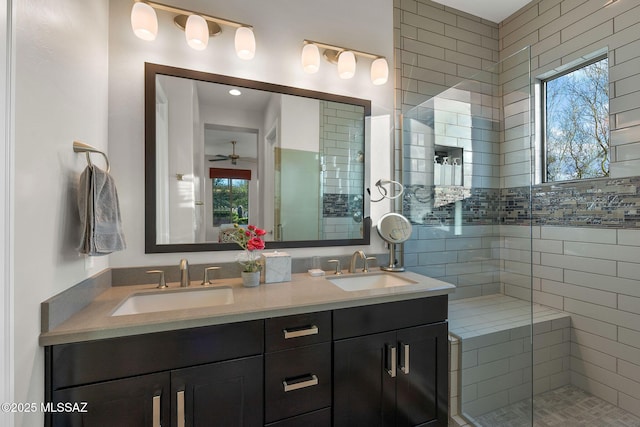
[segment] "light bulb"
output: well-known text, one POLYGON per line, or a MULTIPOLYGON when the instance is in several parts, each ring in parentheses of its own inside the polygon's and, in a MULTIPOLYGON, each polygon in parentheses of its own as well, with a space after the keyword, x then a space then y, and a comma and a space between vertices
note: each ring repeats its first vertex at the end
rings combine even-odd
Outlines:
POLYGON ((195 50, 204 50, 207 46, 209 39, 209 31, 207 23, 205 19, 198 15, 189 15, 185 28, 185 34, 188 45, 195 50))
POLYGON ((157 35, 158 25, 157 16, 155 10, 148 4, 140 2, 135 2, 132 8, 131 15, 131 24, 135 35, 141 39, 148 41, 156 40, 155 39, 157 35))
POLYGON ((311 74, 315 73, 319 70, 320 60, 320 56, 318 47, 314 44, 310 43, 304 45, 302 50, 301 57, 301 61, 303 68, 305 72, 311 74))
POLYGON ((371 80, 374 85, 382 85, 386 83, 388 79, 389 70, 387 62, 385 58, 377 58, 372 62, 371 67, 371 80))
POLYGON ((338 62, 338 71, 340 78, 345 79, 349 79, 353 77, 355 73, 356 61, 354 53, 349 51, 344 51, 339 55, 338 62))
POLYGON ((238 57, 242 59, 249 60, 253 58, 255 54, 255 49, 256 45, 255 38, 254 34, 251 28, 247 27, 240 27, 236 30, 235 37, 235 49, 238 57))

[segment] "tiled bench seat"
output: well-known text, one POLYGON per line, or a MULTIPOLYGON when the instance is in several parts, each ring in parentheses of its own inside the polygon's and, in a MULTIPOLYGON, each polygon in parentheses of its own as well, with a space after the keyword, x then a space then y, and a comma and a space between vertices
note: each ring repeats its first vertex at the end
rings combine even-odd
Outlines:
MULTIPOLYGON (((460 411, 468 419, 530 397, 531 387, 531 307, 529 302, 500 294, 449 301, 449 322, 451 361, 450 413, 455 420, 460 411)), ((533 346, 534 352, 533 387, 535 395, 570 383, 569 363, 570 347, 570 316, 566 313, 536 304, 533 304, 533 346)))

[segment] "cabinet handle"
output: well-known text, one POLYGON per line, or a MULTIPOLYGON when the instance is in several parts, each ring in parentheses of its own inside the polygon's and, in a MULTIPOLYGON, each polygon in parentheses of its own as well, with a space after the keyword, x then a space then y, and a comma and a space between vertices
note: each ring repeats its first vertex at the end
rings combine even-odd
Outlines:
POLYGON ((410 348, 408 344, 400 343, 400 367, 401 371, 405 374, 409 374, 409 358, 410 348))
POLYGON ((185 425, 185 403, 184 390, 177 392, 177 427, 184 427, 185 425))
POLYGON ((394 346, 386 345, 387 361, 387 366, 386 371, 392 378, 396 378, 396 368, 397 360, 396 347, 394 346))
POLYGON ((300 377, 293 379, 287 379, 283 380, 284 392, 288 392, 317 385, 319 383, 318 379, 316 375, 312 374, 301 378, 310 378, 300 382, 300 377))
POLYGON ((160 420, 161 397, 161 396, 162 395, 156 395, 153 397, 152 404, 153 411, 152 418, 152 426, 155 427, 161 427, 160 420))
POLYGON ((306 336, 318 334, 319 330, 316 325, 307 326, 302 328, 292 328, 283 330, 284 335, 284 339, 289 339, 293 338, 306 336))

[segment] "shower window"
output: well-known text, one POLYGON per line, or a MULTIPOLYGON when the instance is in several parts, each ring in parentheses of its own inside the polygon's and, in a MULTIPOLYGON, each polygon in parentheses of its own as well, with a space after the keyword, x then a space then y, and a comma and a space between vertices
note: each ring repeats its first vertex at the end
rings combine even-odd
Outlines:
POLYGON ((544 146, 546 181, 551 182, 609 176, 610 141, 609 126, 609 93, 608 60, 605 56, 577 66, 542 81, 543 100, 544 146))

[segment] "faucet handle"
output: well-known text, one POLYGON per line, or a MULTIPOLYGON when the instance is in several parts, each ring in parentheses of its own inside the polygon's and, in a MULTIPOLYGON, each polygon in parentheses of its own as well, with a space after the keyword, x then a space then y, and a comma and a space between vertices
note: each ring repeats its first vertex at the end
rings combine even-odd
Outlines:
POLYGON ((145 272, 148 274, 159 274, 159 282, 157 288, 162 289, 166 288, 168 287, 165 280, 165 275, 164 271, 160 270, 150 270, 145 272))
POLYGON ((369 272, 369 266, 368 262, 371 261, 375 261, 377 257, 373 256, 367 256, 364 260, 363 272, 365 273, 369 272))
POLYGON ((341 264, 339 259, 332 259, 327 261, 329 263, 336 263, 336 269, 334 273, 336 275, 340 275, 342 274, 341 269, 341 264))
POLYGON ((222 267, 214 266, 212 267, 208 267, 204 269, 204 273, 203 280, 201 284, 203 286, 205 286, 211 284, 209 277, 209 271, 220 270, 221 268, 222 267))

